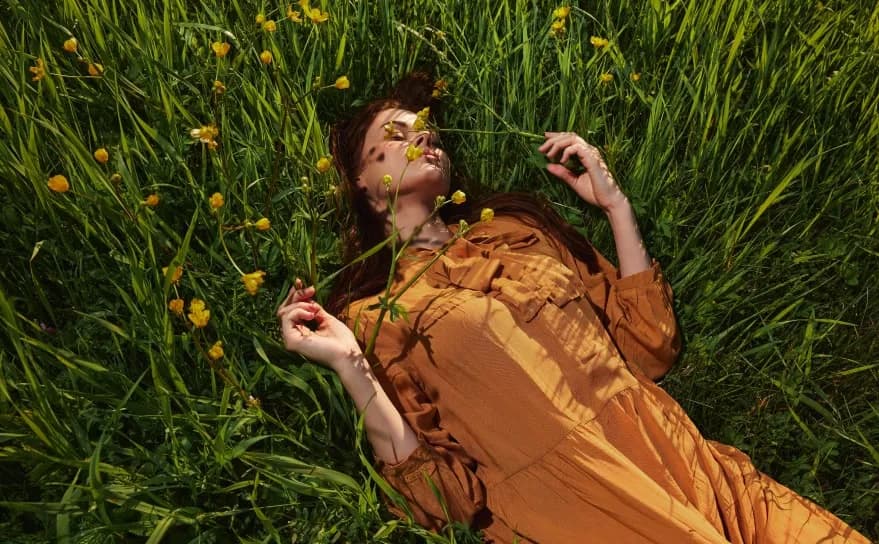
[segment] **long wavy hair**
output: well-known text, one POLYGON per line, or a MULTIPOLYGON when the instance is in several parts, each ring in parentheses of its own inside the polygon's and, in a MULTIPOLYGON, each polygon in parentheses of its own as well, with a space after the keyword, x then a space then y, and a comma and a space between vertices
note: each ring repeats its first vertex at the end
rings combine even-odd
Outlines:
MULTIPOLYGON (((335 165, 342 180, 341 189, 347 205, 346 229, 343 233, 343 263, 346 267, 335 281, 325 307, 333 315, 343 318, 350 303, 381 291, 386 285, 392 259, 390 247, 386 246, 361 262, 346 266, 365 251, 381 243, 385 237, 386 211, 381 213, 374 211, 364 191, 357 187, 356 180, 361 170, 361 156, 365 134, 377 114, 385 109, 396 108, 416 112, 429 105, 433 122, 441 126, 443 112, 442 105, 434 95, 434 81, 426 72, 413 72, 402 79, 386 96, 369 102, 348 119, 336 123, 331 130, 330 143, 335 165)), ((540 195, 519 192, 491 193, 452 167, 449 195, 459 189, 466 189, 469 199, 462 205, 441 207, 439 214, 445 224, 453 224, 464 218, 469 224, 478 221, 482 209, 486 207, 493 209, 496 215, 513 215, 530 225, 541 229, 568 247, 575 256, 587 263, 590 268, 597 268, 595 251, 591 244, 556 212, 548 201, 540 195)))

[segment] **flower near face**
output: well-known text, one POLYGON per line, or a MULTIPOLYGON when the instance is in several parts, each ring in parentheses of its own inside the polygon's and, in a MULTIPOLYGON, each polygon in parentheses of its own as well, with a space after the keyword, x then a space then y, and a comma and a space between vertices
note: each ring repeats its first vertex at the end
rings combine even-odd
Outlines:
POLYGON ((264 282, 265 271, 258 270, 253 272, 242 275, 241 280, 244 285, 247 292, 251 295, 256 295, 260 287, 264 282))
POLYGON ((109 155, 106 149, 102 147, 95 150, 93 154, 96 161, 102 164, 106 164, 109 159, 109 155))
POLYGON ((276 24, 274 20, 268 20, 263 23, 262 27, 266 32, 273 33, 276 31, 276 24))
POLYGON ((423 149, 419 147, 409 144, 407 147, 405 154, 408 161, 411 162, 421 157, 423 153, 423 149))
POLYGON ((288 19, 295 23, 301 23, 304 21, 301 17, 301 13, 292 9, 292 5, 288 5, 287 8, 286 15, 288 19))
POLYGON ((189 319, 196 328, 202 328, 206 327, 210 319, 210 310, 206 309, 205 301, 197 298, 193 298, 190 303, 190 310, 188 316, 189 319))
POLYGON ((254 225, 257 230, 263 231, 267 231, 271 229, 271 221, 267 218, 263 217, 255 222, 254 225))
POLYGON ((184 300, 180 298, 176 298, 169 301, 168 305, 168 309, 173 313, 177 315, 182 317, 184 313, 184 300))
POLYGON ((600 82, 604 84, 607 84, 613 81, 614 77, 611 73, 602 73, 599 77, 600 82))
POLYGON ((339 90, 344 90, 350 88, 350 83, 346 75, 343 75, 336 79, 334 87, 339 90))
POLYGON ((609 41, 604 38, 596 36, 590 36, 590 42, 594 47, 599 48, 607 47, 609 45, 609 41))
POLYGON ((90 76, 97 77, 101 76, 104 70, 102 64, 98 63, 89 63, 88 68, 88 72, 90 76))
POLYGON ((383 125, 384 133, 384 139, 387 140, 392 138, 396 133, 396 128, 392 122, 389 122, 383 125))
POLYGON ((459 205, 466 202, 466 194, 460 190, 456 190, 451 196, 452 202, 459 205))
MULTIPOLYGON (((177 266, 174 271, 171 277, 171 284, 175 284, 179 281, 182 276, 183 272, 183 268, 181 266, 177 266)), ((162 267, 162 274, 164 278, 167 274, 168 267, 162 267)))
POLYGON ((418 131, 424 130, 426 126, 427 119, 430 113, 430 107, 425 107, 416 113, 416 119, 413 124, 413 130, 418 131))
POLYGON ((220 192, 216 192, 209 197, 209 202, 212 209, 216 210, 222 207, 225 203, 224 197, 220 192))
POLYGON ((330 170, 332 164, 331 157, 322 157, 317 161, 316 166, 317 170, 321 173, 325 173, 330 170))
POLYGON ((224 354, 223 346, 223 342, 218 340, 212 346, 207 352, 208 357, 213 361, 216 361, 223 358, 224 354))
POLYGON ((444 79, 440 79, 435 82, 434 87, 431 95, 435 98, 439 97, 447 90, 448 84, 444 79))
POLYGON ((259 56, 260 60, 263 64, 267 65, 271 64, 273 60, 273 56, 271 52, 267 50, 265 50, 261 52, 259 56))
POLYGON ((389 174, 384 174, 382 180, 383 185, 387 188, 390 188, 391 184, 392 184, 393 180, 392 176, 389 174))
POLYGON ((35 61, 35 66, 30 67, 29 71, 33 74, 32 81, 39 81, 45 78, 45 67, 43 59, 37 58, 35 61))
POLYGON ((142 203, 143 205, 154 208, 158 206, 160 200, 159 196, 155 193, 148 195, 142 203))
POLYGON ((211 47, 216 57, 221 58, 225 57, 231 49, 231 44, 224 42, 213 42, 211 47))
POLYGON ((480 215, 480 221, 485 222, 483 223, 488 223, 492 221, 494 217, 494 213, 493 209, 489 208, 483 208, 480 215))
POLYGON ((69 183, 66 177, 63 175, 58 174, 50 177, 47 184, 50 190, 56 192, 63 193, 68 191, 70 187, 69 183))
POLYGON ((63 48, 65 52, 72 53, 76 53, 78 44, 76 37, 71 37, 63 42, 63 48))

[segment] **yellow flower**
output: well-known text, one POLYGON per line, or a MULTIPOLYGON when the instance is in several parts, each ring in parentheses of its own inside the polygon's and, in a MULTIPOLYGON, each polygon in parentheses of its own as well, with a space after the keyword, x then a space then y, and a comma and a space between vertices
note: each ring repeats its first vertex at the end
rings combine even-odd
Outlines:
POLYGON ((489 208, 483 208, 481 212, 480 219, 483 223, 488 223, 492 221, 494 217, 494 213, 493 209, 489 208))
POLYGON ((117 173, 112 174, 110 178, 110 181, 115 185, 116 185, 120 184, 122 180, 122 176, 120 173, 116 172, 117 173))
POLYGON ((386 173, 383 177, 382 181, 386 188, 389 188, 393 181, 393 179, 391 175, 386 173))
POLYGON ((435 208, 439 208, 440 207, 446 202, 446 198, 442 195, 438 195, 435 199, 435 208))
POLYGON ((221 95, 225 93, 226 91, 226 86, 219 80, 215 80, 213 84, 213 89, 216 94, 221 95))
POLYGON ((77 49, 78 42, 77 42, 76 38, 72 37, 68 39, 63 43, 63 48, 66 52, 71 53, 76 53, 77 49))
POLYGON ((244 284, 246 291, 251 295, 256 295, 260 287, 264 281, 265 272, 261 270, 258 270, 254 272, 242 275, 241 280, 244 284))
POLYGON ((176 298, 169 301, 168 305, 168 309, 175 314, 179 316, 183 316, 184 310, 184 300, 180 298, 176 298))
POLYGON ((466 194, 460 190, 456 190, 451 196, 451 200, 456 204, 460 205, 466 202, 466 194))
POLYGON ((259 57, 261 62, 266 65, 271 64, 273 59, 272 53, 267 50, 265 50, 260 53, 259 57))
POLYGON ((435 82, 434 87, 432 94, 433 97, 440 97, 447 88, 448 84, 444 79, 440 79, 435 82))
POLYGON ((266 21, 264 14, 260 13, 256 15, 255 20, 256 24, 261 25, 263 25, 266 21))
POLYGON ((224 356, 223 343, 222 341, 216 341, 212 346, 207 353, 208 357, 213 361, 216 361, 220 359, 224 356))
POLYGON ((600 82, 604 84, 607 84, 614 80, 614 76, 610 73, 602 73, 599 77, 600 82))
POLYGON ((552 23, 550 32, 554 34, 559 34, 565 32, 565 23, 564 19, 559 19, 552 23))
POLYGON ((609 45, 609 41, 604 38, 596 36, 590 36, 590 42, 593 46, 597 48, 601 48, 605 47, 609 45))
POLYGON ((334 85, 336 89, 343 90, 350 88, 350 83, 346 75, 343 75, 336 79, 334 85))
POLYGON ((226 56, 230 50, 231 44, 224 42, 213 42, 211 47, 214 52, 216 57, 221 58, 226 56))
POLYGON ((147 196, 143 203, 145 205, 153 208, 158 206, 160 200, 159 196, 155 193, 154 193, 147 196))
POLYGON ((327 12, 323 12, 317 8, 313 8, 307 13, 312 22, 316 24, 324 22, 329 19, 329 15, 327 12))
POLYGON ((331 166, 331 157, 322 157, 317 161, 316 166, 317 170, 321 173, 325 173, 330 170, 331 166))
POLYGON ((98 63, 89 63, 88 70, 89 75, 96 77, 100 76, 104 70, 102 64, 98 63))
POLYGON ((96 161, 102 164, 106 164, 109 160, 109 156, 108 151, 104 148, 99 148, 94 151, 93 155, 96 161))
POLYGON ((567 18, 570 13, 571 8, 568 6, 563 6, 555 9, 552 13, 553 18, 562 19, 567 18))
POLYGON ((30 67, 29 71, 33 74, 32 81, 38 81, 42 80, 45 76, 45 68, 44 61, 40 58, 35 59, 35 66, 30 67))
POLYGON ((267 32, 272 33, 276 31, 276 24, 274 20, 268 20, 263 23, 263 29, 267 32))
POLYGON ((67 178, 61 174, 50 177, 47 184, 50 189, 55 192, 63 193, 68 191, 70 187, 67 178))
POLYGON ((389 122, 382 126, 385 132, 384 137, 385 140, 391 139, 395 135, 396 129, 393 123, 389 122))
POLYGON ((271 221, 267 218, 263 217, 255 222, 254 226, 261 231, 265 231, 270 230, 271 226, 271 221))
POLYGON ((641 77, 640 73, 636 72, 634 72, 630 74, 630 77, 631 81, 636 82, 638 82, 639 81, 641 77))
POLYGON ((301 12, 292 10, 292 5, 288 5, 286 14, 288 19, 295 23, 301 23, 304 21, 301 17, 301 12))
POLYGON ((220 143, 214 140, 210 140, 212 141, 207 142, 207 148, 212 151, 214 151, 218 148, 219 144, 220 143))
POLYGON ((225 204, 224 197, 221 193, 216 192, 209 197, 209 201, 211 208, 215 210, 220 208, 225 204))
POLYGON ((419 131, 423 130, 426 126, 426 122, 430 112, 430 107, 426 107, 416 113, 416 119, 413 124, 413 130, 419 131))
MULTIPOLYGON (((171 278, 171 283, 176 284, 182 276, 183 272, 183 268, 181 266, 177 266, 174 271, 171 278)), ((167 274, 168 267, 162 267, 162 274, 164 278, 167 274)))
POLYGON ((203 328, 207 326, 210 318, 210 310, 206 309, 204 301, 194 297, 190 303, 190 311, 188 315, 189 320, 191 321, 196 328, 203 328))
POLYGON ((209 143, 213 142, 215 137, 219 135, 219 129, 212 123, 210 124, 201 126, 200 128, 190 130, 190 137, 199 139, 203 143, 209 143))
POLYGON ((406 150, 405 154, 408 161, 413 161, 419 158, 423 153, 423 149, 419 147, 409 144, 406 150))

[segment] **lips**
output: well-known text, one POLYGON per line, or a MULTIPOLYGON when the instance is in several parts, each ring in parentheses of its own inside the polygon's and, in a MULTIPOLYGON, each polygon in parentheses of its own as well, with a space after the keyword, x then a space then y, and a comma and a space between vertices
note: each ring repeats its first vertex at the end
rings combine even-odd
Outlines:
POLYGON ((439 155, 435 154, 434 152, 426 151, 422 155, 428 162, 432 162, 436 163, 440 161, 439 155))

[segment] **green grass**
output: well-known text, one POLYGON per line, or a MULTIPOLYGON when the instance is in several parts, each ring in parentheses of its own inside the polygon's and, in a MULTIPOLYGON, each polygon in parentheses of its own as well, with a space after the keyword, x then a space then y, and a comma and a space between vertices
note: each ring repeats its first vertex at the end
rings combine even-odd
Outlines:
POLYGON ((708 436, 750 453, 759 469, 829 509, 873 539, 879 537, 879 258, 879 8, 869 2, 738 0, 723 2, 591 2, 573 10, 561 40, 549 35, 553 5, 535 2, 328 2, 326 23, 285 21, 286 3, 86 0, 48 3, 10 0, 0 7, 0 171, 4 201, 0 216, 0 529, 8 541, 285 542, 476 542, 460 527, 440 538, 386 515, 354 408, 332 373, 282 351, 273 312, 296 275, 318 283, 339 268, 340 206, 333 190, 335 173, 319 174, 314 163, 326 153, 328 124, 417 66, 433 66, 449 83, 447 136, 456 162, 469 176, 496 190, 523 189, 545 194, 610 257, 613 245, 607 222, 534 164, 536 142, 520 134, 572 129, 605 149, 606 159, 634 203, 648 247, 671 279, 685 342, 684 355, 664 384, 708 436), (194 330, 167 309, 168 299, 203 298, 212 314, 208 328, 194 330), (220 128, 216 152, 193 140, 188 131, 212 121, 220 128), (80 56, 103 65, 103 76, 94 78, 61 44, 75 35, 80 56), (266 270, 266 282, 256 296, 246 294, 238 271, 266 270), (226 355, 212 371, 204 350, 222 339, 226 355), (45 183, 55 173, 70 179, 70 193, 52 193, 45 183), (220 229, 270 217, 271 231, 220 229), (270 36, 253 22, 260 11, 279 24, 270 36), (209 44, 222 39, 233 45, 226 59, 215 58, 209 44), (325 87, 346 73, 351 89, 313 88, 317 77, 325 87), (160 272, 168 265, 185 267, 177 286, 160 272), (35 57, 45 60, 46 79, 30 81, 35 57), (215 216, 206 201, 217 190, 227 203, 215 216), (91 153, 101 146, 110 151, 108 164, 97 163, 91 153), (589 45, 592 34, 611 40, 604 50, 589 45), (151 192, 162 199, 155 209, 139 204, 151 192), (215 78, 228 87, 222 98, 211 96, 215 78), (268 68, 257 57, 265 48, 275 55, 268 68))

